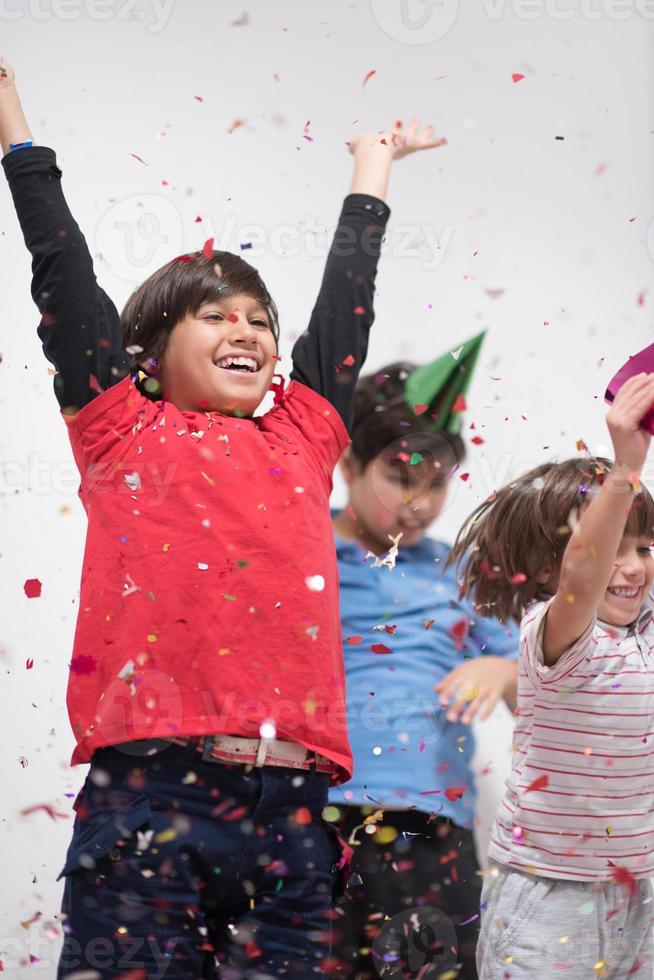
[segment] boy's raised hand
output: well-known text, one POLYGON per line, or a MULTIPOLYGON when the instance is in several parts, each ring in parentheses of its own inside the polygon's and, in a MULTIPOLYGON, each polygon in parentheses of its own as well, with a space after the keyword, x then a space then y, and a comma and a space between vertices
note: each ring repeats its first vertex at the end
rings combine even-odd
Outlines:
POLYGON ((654 374, 643 373, 629 378, 618 392, 606 416, 606 420, 613 444, 615 461, 634 472, 639 473, 644 464, 651 441, 651 435, 640 426, 641 421, 654 402, 654 374))
POLYGON ((0 144, 3 154, 9 152, 10 144, 23 142, 32 138, 28 124, 23 111, 15 84, 15 73, 12 66, 0 55, 0 144))
POLYGON ((447 141, 441 137, 436 137, 433 131, 433 126, 423 126, 417 119, 412 119, 406 129, 400 121, 386 131, 378 132, 365 132, 356 136, 348 143, 348 147, 355 159, 355 167, 350 193, 364 193, 385 200, 390 169, 393 162, 417 151, 430 149, 444 145, 447 141))
POLYGON ((8 88, 13 88, 15 84, 15 72, 11 65, 0 54, 0 90, 8 88))
POLYGON ((387 147, 391 158, 396 160, 418 151, 439 147, 448 143, 445 138, 436 136, 432 125, 423 126, 418 119, 412 119, 405 128, 400 120, 386 131, 376 132, 365 132, 358 135, 348 143, 349 151, 355 156, 361 150, 374 146, 387 147))

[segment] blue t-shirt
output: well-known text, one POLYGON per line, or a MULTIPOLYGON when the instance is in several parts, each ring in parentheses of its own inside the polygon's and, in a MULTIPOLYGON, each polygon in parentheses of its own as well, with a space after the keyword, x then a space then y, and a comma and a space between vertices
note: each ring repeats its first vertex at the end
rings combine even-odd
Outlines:
POLYGON ((415 809, 448 817, 459 826, 473 827, 476 794, 471 766, 475 742, 471 726, 448 722, 433 687, 465 659, 485 654, 518 659, 518 629, 478 615, 467 601, 459 599, 454 568, 443 569, 450 545, 427 538, 398 553, 395 568, 376 567, 356 542, 346 542, 336 535, 349 736, 354 757, 354 779, 329 792, 333 804, 379 804, 390 809, 415 809))

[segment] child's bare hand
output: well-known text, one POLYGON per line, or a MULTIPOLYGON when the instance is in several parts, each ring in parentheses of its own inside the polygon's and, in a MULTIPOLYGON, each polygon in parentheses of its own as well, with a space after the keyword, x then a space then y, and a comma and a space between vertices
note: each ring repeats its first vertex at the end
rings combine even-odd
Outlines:
POLYGON ((0 54, 0 91, 4 88, 13 88, 15 84, 15 74, 14 70, 8 62, 0 54))
POLYGON ((447 139, 435 136, 433 125, 424 126, 417 120, 413 119, 405 128, 400 120, 390 130, 379 132, 365 132, 354 138, 348 145, 350 151, 354 156, 371 148, 386 148, 392 158, 396 160, 415 152, 441 146, 447 143, 447 139))
POLYGON ((640 427, 641 420, 654 403, 654 374, 643 373, 628 379, 618 392, 606 416, 606 420, 613 445, 616 462, 622 464, 635 472, 640 472, 645 461, 652 436, 640 427))
POLYGON ((481 720, 487 719, 500 699, 508 696, 512 698, 517 680, 517 662, 489 655, 465 661, 450 672, 439 684, 435 685, 434 690, 440 697, 441 706, 448 709, 446 717, 448 721, 469 724, 479 715, 481 720))

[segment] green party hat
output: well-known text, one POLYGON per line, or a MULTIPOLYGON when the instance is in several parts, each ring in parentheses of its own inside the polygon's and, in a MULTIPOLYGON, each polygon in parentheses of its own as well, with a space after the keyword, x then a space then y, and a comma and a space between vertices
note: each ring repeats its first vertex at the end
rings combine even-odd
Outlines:
POLYGON ((405 383, 405 399, 417 415, 426 410, 433 421, 436 429, 456 434, 462 426, 462 418, 460 410, 452 410, 468 390, 472 376, 486 332, 482 332, 427 364, 413 370, 407 377, 405 383))

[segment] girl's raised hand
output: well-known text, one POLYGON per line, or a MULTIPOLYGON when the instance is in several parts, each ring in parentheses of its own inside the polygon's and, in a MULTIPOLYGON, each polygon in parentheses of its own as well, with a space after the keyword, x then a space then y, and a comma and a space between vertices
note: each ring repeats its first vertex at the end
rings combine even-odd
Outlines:
POLYGON ((654 403, 654 374, 643 373, 629 378, 618 392, 606 416, 606 420, 613 445, 616 462, 625 466, 631 471, 640 472, 644 464, 651 440, 651 435, 640 427, 640 422, 654 403))

